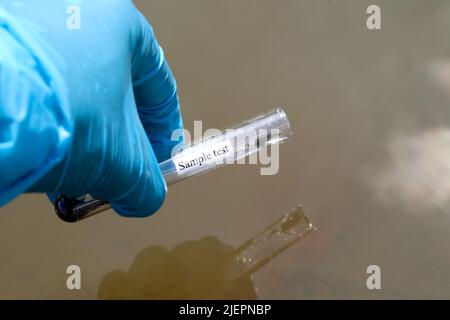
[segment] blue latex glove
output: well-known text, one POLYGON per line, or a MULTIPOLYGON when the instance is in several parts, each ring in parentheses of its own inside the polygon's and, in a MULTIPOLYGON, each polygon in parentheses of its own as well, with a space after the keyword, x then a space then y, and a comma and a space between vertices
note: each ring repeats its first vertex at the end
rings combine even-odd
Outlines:
POLYGON ((158 210, 164 201, 166 186, 157 162, 170 157, 172 148, 182 141, 170 141, 173 130, 182 128, 182 123, 175 81, 149 24, 129 0, 72 0, 20 1, 0 0, 0 206, 23 192, 61 193, 70 196, 80 196, 90 192, 96 198, 110 201, 115 211, 124 216, 147 216, 158 210), (80 20, 76 19, 78 7, 80 20))

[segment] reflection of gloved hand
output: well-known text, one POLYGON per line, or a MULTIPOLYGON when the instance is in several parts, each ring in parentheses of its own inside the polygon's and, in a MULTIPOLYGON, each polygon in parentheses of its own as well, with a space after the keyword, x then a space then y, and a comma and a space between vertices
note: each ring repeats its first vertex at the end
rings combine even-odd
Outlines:
POLYGON ((175 81, 148 23, 129 0, 103 0, 75 1, 74 17, 66 13, 70 4, 59 0, 25 1, 20 6, 11 1, 0 0, 0 206, 24 191, 62 193, 72 197, 89 193, 97 198, 110 201, 117 212, 126 216, 144 216, 155 212, 161 205, 165 196, 165 184, 157 163, 169 157, 171 150, 178 141, 171 142, 172 131, 182 127, 175 81), (75 19, 75 28, 68 28, 67 19, 75 19))
POLYGON ((232 252, 232 248, 213 237, 205 237, 197 241, 186 241, 179 244, 171 251, 159 246, 151 246, 141 251, 135 258, 133 263, 127 272, 117 270, 107 274, 101 282, 98 295, 100 299, 256 299, 257 295, 251 278, 247 276, 235 281, 229 282, 227 275, 232 252))

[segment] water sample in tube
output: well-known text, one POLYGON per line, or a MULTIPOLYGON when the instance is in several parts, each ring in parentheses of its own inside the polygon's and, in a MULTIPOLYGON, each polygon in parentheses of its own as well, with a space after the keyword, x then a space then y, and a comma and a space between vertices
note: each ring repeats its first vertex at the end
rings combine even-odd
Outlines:
POLYGON ((254 154, 271 145, 281 143, 285 141, 292 136, 291 128, 286 113, 280 108, 276 109, 239 124, 227 129, 220 135, 208 138, 184 150, 170 159, 159 164, 168 185, 172 184, 190 177, 198 175, 238 161, 254 154))
MULTIPOLYGON (((171 158, 159 164, 161 171, 168 186, 188 178, 208 172, 226 165, 235 163, 240 160, 255 154, 271 145, 282 143, 293 136, 287 114, 280 108, 276 109, 234 126, 227 129, 220 135, 208 138, 185 149, 171 158)), ((67 222, 76 222, 111 208, 110 204, 102 199, 95 199, 88 195, 76 198, 59 195, 55 203, 55 210, 59 218, 67 222)))

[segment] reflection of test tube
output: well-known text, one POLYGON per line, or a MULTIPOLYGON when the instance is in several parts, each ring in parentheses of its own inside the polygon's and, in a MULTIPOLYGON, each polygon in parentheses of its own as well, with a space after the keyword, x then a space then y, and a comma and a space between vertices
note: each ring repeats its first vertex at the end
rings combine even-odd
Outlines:
POLYGON ((303 211, 301 206, 297 206, 293 211, 273 223, 264 230, 251 239, 247 241, 238 248, 232 252, 225 274, 226 281, 232 282, 246 276, 249 276, 264 266, 276 256, 301 239, 315 229, 308 218, 303 211))
MULTIPOLYGON (((290 138, 292 134, 289 122, 286 114, 280 107, 271 111, 239 124, 228 129, 220 135, 208 138, 182 151, 171 158, 159 164, 161 170, 168 185, 172 184, 190 177, 195 176, 238 161, 256 153, 270 145, 280 143, 290 138)), ((60 195, 55 202, 55 209, 58 216, 66 222, 76 222, 111 208, 110 204, 106 201, 94 199, 89 195, 78 198, 72 198, 60 195)))

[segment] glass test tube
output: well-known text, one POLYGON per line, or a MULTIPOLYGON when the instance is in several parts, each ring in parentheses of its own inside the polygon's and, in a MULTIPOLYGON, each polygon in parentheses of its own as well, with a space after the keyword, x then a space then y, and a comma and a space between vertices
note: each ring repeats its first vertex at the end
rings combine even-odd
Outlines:
MULTIPOLYGON (((223 131, 220 135, 207 138, 182 151, 171 158, 159 164, 166 183, 170 185, 183 180, 218 168, 226 165, 235 163, 250 156, 271 145, 282 143, 292 136, 290 124, 286 114, 280 107, 223 131)), ((94 199, 89 195, 77 198, 71 198, 60 194, 55 201, 55 211, 60 218, 67 222, 75 222, 112 208, 108 201, 94 199)))

